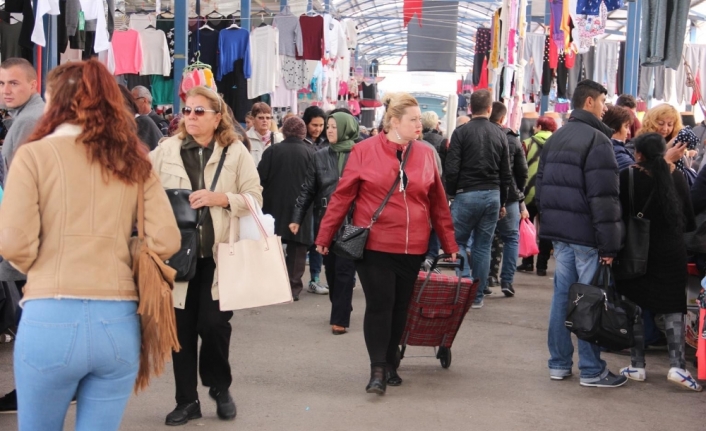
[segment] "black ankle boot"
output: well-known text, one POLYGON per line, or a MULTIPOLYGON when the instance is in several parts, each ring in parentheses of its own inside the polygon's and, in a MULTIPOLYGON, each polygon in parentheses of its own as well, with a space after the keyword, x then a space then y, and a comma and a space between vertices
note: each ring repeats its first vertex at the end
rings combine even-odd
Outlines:
POLYGON ((387 385, 394 386, 400 386, 403 382, 402 378, 398 375, 397 370, 388 366, 385 377, 387 385))
POLYGON ((371 366, 371 377, 369 382, 366 388, 366 393, 374 393, 380 395, 384 395, 386 391, 385 367, 379 366, 371 366))

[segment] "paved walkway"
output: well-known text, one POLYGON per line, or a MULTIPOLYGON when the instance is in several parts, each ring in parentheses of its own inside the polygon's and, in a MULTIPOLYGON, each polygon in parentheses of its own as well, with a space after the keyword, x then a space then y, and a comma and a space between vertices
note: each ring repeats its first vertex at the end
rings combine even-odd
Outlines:
MULTIPOLYGON (((667 382, 668 360, 666 352, 648 352, 648 382, 630 382, 618 389, 580 388, 577 376, 562 382, 549 380, 547 368, 546 329, 552 289, 551 272, 547 278, 519 273, 516 282, 517 296, 508 300, 498 293, 487 300, 484 308, 469 313, 454 344, 452 366, 445 371, 434 358, 405 358, 400 369, 405 384, 400 387, 390 387, 384 397, 366 394, 364 390, 369 371, 362 331, 364 299, 360 287, 355 290, 351 333, 333 337, 328 326, 329 302, 327 297, 303 293, 298 303, 236 313, 232 321, 234 327, 231 350, 234 379, 232 391, 238 407, 238 416, 234 422, 219 422, 206 388, 200 388, 204 418, 190 423, 181 429, 278 431, 399 430, 487 430, 491 431, 530 430, 672 430, 693 431, 706 429, 706 393, 691 393, 667 382)), ((121 430, 146 430, 167 429, 163 424, 165 415, 174 407, 172 371, 170 367, 164 376, 154 381, 148 391, 130 399, 121 430)), ((11 345, 0 345, 0 393, 12 387, 11 345)), ((628 356, 604 355, 613 372, 630 362, 628 356)), ((16 416, 0 414, 0 431, 16 430, 16 416)), ((432 349, 409 347, 407 355, 432 355, 432 349)), ((76 407, 70 407, 66 430, 72 430, 76 407)))

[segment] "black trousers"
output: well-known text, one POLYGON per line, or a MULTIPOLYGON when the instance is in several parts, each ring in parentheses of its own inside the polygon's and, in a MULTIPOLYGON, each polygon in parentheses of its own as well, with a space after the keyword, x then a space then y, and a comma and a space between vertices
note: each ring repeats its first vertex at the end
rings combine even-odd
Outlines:
POLYGON ((302 278, 304 274, 306 265, 306 257, 309 246, 298 242, 290 241, 283 241, 286 246, 286 255, 285 259, 293 297, 298 297, 303 289, 303 283, 302 278))
POLYGON ((352 297, 355 280, 355 261, 337 256, 333 253, 324 256, 325 271, 329 289, 329 297, 332 306, 330 320, 330 324, 345 327, 350 327, 350 317, 352 310, 352 297))
POLYGON ((405 327, 409 303, 419 271, 424 256, 386 253, 366 250, 363 259, 355 263, 365 295, 366 305, 364 320, 364 337, 372 366, 396 365, 397 350, 405 327))
MULTIPOLYGON (((546 270, 553 246, 552 242, 548 240, 539 239, 539 253, 537 256, 537 263, 536 268, 546 270)), ((531 220, 535 223, 535 218, 540 216, 536 205, 530 204, 526 206, 531 220)), ((532 256, 527 258, 523 258, 522 263, 532 265, 534 264, 534 257, 532 256)), ((540 230, 541 228, 541 219, 540 221, 540 230)))
POLYGON ((229 321, 233 315, 233 311, 223 312, 219 310, 219 301, 213 301, 211 292, 216 265, 213 258, 197 259, 197 268, 195 277, 189 282, 185 306, 183 310, 175 308, 178 338, 181 346, 180 352, 172 354, 176 386, 176 404, 193 402, 198 399, 197 386, 197 363, 203 385, 221 390, 228 389, 233 381, 229 361, 229 346, 232 329, 229 321), (199 355, 198 348, 198 340, 200 336, 202 341, 199 355))

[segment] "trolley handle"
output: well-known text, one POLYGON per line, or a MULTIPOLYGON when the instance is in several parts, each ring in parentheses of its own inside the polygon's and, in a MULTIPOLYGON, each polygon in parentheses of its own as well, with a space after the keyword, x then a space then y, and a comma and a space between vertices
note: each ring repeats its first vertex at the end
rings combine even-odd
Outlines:
MULTIPOLYGON (((425 289, 429 282, 434 269, 438 266, 438 264, 441 259, 448 259, 452 257, 451 254, 439 254, 434 260, 428 272, 425 280, 421 288, 417 297, 416 301, 419 302, 425 289)), ((452 262, 452 267, 456 268, 463 269, 465 260, 463 256, 459 253, 456 257, 457 261, 460 261, 458 265, 452 262)), ((460 293, 462 281, 462 277, 458 276, 458 283, 456 289, 456 294, 454 302, 454 305, 456 305, 460 296, 460 293)))

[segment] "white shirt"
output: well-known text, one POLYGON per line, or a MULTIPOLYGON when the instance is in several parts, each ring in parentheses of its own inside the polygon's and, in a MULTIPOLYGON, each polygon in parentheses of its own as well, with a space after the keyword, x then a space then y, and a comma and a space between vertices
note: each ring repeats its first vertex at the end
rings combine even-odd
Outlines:
POLYGON ((31 37, 32 42, 43 47, 46 46, 46 40, 44 30, 43 16, 46 14, 53 15, 60 15, 59 0, 38 0, 37 5, 35 25, 31 37))
POLYGON ((142 51, 143 59, 142 66, 140 70, 140 75, 158 75, 169 76, 171 72, 171 62, 169 49, 165 33, 161 30, 150 28, 139 31, 142 45, 142 51))
POLYGON ((279 30, 271 26, 257 27, 250 33, 250 42, 251 64, 252 69, 251 78, 248 79, 248 98, 253 99, 261 95, 274 92, 279 81, 281 70, 279 55, 279 30))
POLYGON ((129 21, 129 28, 142 32, 141 31, 145 29, 150 25, 156 25, 156 18, 149 14, 131 14, 129 21))
POLYGON ((91 20, 97 20, 96 25, 96 38, 94 44, 94 51, 98 53, 109 49, 110 45, 105 12, 104 8, 103 1, 89 0, 80 0, 81 7, 86 21, 91 20))
POLYGON ((357 44, 358 30, 356 25, 352 19, 345 19, 342 23, 344 27, 346 35, 348 49, 354 50, 356 48, 357 44))

